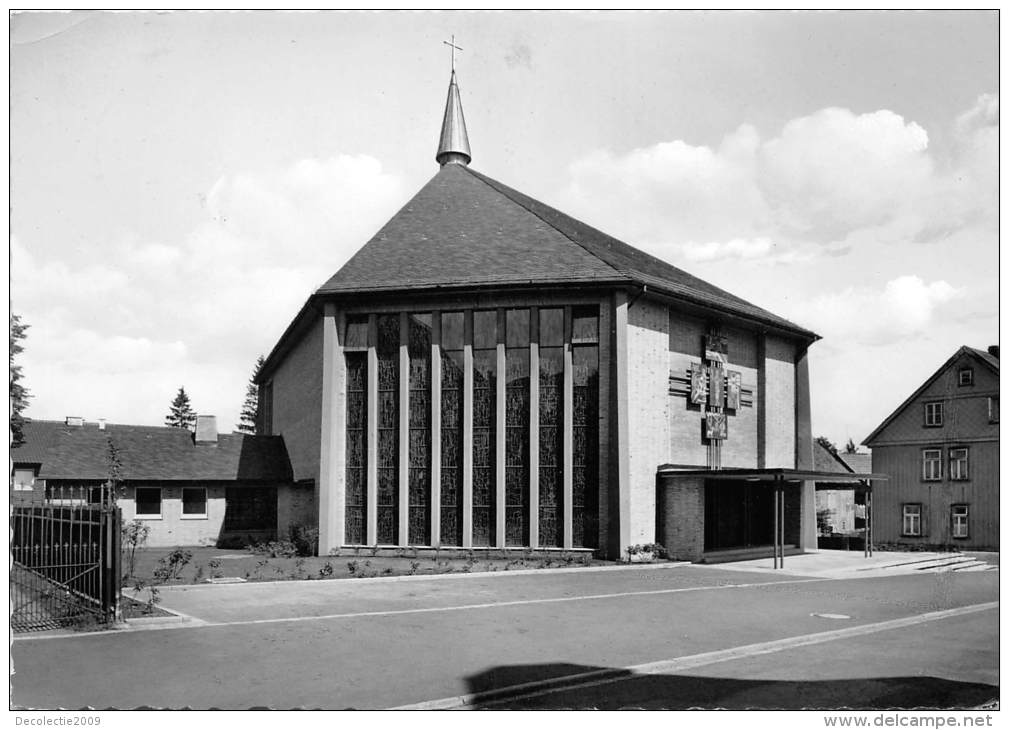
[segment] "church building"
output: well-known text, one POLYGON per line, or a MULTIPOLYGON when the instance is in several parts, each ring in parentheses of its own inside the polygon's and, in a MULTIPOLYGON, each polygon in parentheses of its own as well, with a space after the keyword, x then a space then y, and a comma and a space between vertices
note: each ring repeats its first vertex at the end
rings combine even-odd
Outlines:
POLYGON ((318 523, 320 554, 352 546, 589 550, 614 560, 625 556, 631 546, 662 542, 674 558, 699 560, 715 551, 750 547, 816 549, 816 531, 807 349, 819 336, 614 238, 474 170, 456 77, 453 69, 436 158, 439 171, 400 211, 310 298, 283 334, 260 371, 259 432, 283 436, 296 480, 314 483, 314 514, 302 516, 318 523))

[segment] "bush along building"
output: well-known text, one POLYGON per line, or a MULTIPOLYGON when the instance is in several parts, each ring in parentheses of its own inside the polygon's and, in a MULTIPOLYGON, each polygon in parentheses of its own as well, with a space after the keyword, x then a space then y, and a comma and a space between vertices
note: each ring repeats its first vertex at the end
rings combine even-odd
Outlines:
POLYGON ((626 557, 629 547, 661 541, 676 558, 699 559, 712 550, 762 546, 769 556, 778 516, 787 543, 801 550, 816 545, 807 352, 817 335, 644 253, 474 170, 456 77, 453 70, 437 154, 438 172, 397 214, 312 296, 280 338, 259 372, 261 432, 284 436, 295 479, 314 482, 321 552, 358 545, 592 550, 611 558, 626 557))
POLYGON ((150 528, 146 545, 156 547, 210 545, 233 547, 289 536, 290 526, 316 522, 311 489, 292 482, 290 463, 281 437, 240 434, 218 434, 214 416, 198 416, 194 433, 185 428, 157 427, 87 422, 82 418, 68 418, 63 421, 27 420, 24 425, 25 443, 12 450, 13 472, 11 497, 13 503, 57 503, 67 500, 99 500, 102 492, 97 488, 109 481, 113 462, 109 448, 114 449, 119 496, 124 521, 139 520, 150 528))
POLYGON ((965 346, 958 350, 865 439, 864 444, 872 448, 872 470, 889 476, 888 488, 877 492, 875 500, 875 537, 878 542, 912 547, 999 550, 999 346, 993 346, 984 351, 965 346))

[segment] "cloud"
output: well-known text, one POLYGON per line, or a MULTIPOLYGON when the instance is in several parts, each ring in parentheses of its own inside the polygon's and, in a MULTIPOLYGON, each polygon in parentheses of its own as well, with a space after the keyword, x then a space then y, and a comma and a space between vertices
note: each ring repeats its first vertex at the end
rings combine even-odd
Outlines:
POLYGON ((310 294, 341 266, 404 202, 406 190, 402 176, 385 170, 377 159, 362 155, 341 155, 325 159, 304 159, 274 171, 226 173, 205 193, 205 218, 179 241, 141 241, 131 236, 96 243, 91 262, 81 265, 48 255, 19 236, 11 239, 13 308, 31 325, 22 358, 27 384, 35 396, 27 416, 60 418, 70 413, 122 422, 160 423, 172 395, 184 384, 198 411, 217 414, 224 429, 236 420, 255 355, 267 352, 310 294))
POLYGON ((943 280, 927 283, 917 276, 905 275, 888 281, 881 290, 864 287, 849 287, 839 292, 820 295, 804 306, 804 320, 825 338, 836 343, 874 345, 893 343, 920 335, 933 325, 945 304, 959 298, 963 292, 943 280))
POLYGON ((618 155, 602 148, 587 153, 568 167, 568 182, 558 195, 561 206, 599 227, 661 256, 692 261, 765 258, 782 262, 803 260, 820 248, 821 255, 845 250, 847 240, 869 233, 876 243, 940 241, 961 230, 981 226, 993 227, 997 209, 997 96, 985 95, 953 122, 957 143, 951 160, 938 162, 929 147, 929 135, 922 126, 886 109, 863 114, 832 107, 786 122, 774 137, 763 139, 754 127, 744 124, 710 148, 675 139, 618 155))

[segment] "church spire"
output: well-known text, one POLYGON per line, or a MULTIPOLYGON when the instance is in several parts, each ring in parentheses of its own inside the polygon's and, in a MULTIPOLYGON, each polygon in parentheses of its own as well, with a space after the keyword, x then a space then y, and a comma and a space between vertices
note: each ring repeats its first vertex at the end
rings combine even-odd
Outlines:
POLYGON ((454 52, 462 49, 454 45, 454 35, 451 43, 444 42, 452 47, 452 71, 436 160, 440 165, 453 164, 468 165, 471 160, 470 149, 454 66, 454 52))

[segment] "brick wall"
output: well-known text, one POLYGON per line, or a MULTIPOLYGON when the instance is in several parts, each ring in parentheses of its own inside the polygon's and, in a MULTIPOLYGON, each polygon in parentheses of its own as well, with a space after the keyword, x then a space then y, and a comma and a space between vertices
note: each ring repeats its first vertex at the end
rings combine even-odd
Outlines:
POLYGON ((704 542, 704 479, 670 478, 660 478, 658 486, 658 512, 657 541, 666 548, 671 559, 697 561, 702 557, 704 542))
POLYGON ((669 366, 669 309, 642 296, 628 310, 628 380, 630 508, 630 528, 629 545, 655 542, 656 510, 656 468, 671 459, 671 444, 668 384, 669 366))
POLYGON ((321 442, 323 337, 322 320, 318 319, 285 358, 274 374, 272 380, 272 433, 283 436, 290 459, 295 480, 308 479, 318 479, 321 442))
MULTIPOLYGON (((667 395, 670 412, 670 456, 668 463, 705 467, 707 460, 707 448, 702 439, 702 419, 700 407, 689 403, 688 396, 671 396, 667 395)), ((693 363, 699 365, 702 361, 705 334, 708 328, 701 320, 683 315, 673 310, 670 315, 669 358, 669 373, 684 376, 693 363)), ((664 462, 655 462, 657 466, 664 462)))
POLYGON ((278 539, 286 539, 290 534, 291 526, 300 525, 315 527, 317 520, 314 480, 304 482, 291 485, 283 485, 278 487, 277 496, 277 531, 278 539))

